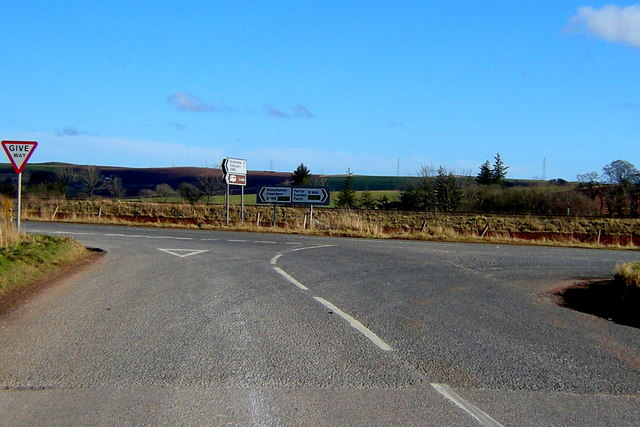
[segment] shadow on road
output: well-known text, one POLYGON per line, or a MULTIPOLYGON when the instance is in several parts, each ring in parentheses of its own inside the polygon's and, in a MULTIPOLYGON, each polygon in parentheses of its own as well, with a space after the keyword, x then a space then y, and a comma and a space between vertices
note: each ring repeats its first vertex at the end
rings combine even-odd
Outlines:
POLYGON ((574 310, 594 315, 619 324, 640 328, 640 290, 626 287, 617 284, 612 280, 603 280, 580 283, 555 293, 559 298, 559 305, 574 310))

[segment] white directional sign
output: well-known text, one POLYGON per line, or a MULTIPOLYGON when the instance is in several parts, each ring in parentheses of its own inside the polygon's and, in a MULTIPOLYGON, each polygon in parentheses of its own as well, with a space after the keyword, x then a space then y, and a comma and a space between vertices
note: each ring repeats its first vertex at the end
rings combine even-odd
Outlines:
POLYGON ((232 174, 247 175, 247 160, 242 159, 228 158, 224 158, 222 164, 223 174, 232 174))
POLYGON ((323 187, 302 187, 280 186, 262 187, 259 192, 257 199, 258 203, 271 204, 289 204, 312 205, 328 205, 330 202, 329 191, 323 187))
POLYGON ((2 145, 11 163, 15 173, 20 174, 25 168, 30 157, 37 146, 37 142, 33 141, 2 141, 2 145))

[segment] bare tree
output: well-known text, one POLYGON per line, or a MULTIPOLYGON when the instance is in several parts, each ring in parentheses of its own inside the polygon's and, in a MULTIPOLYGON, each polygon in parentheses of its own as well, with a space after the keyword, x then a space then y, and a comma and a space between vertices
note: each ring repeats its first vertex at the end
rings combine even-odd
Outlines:
POLYGON ((105 183, 105 188, 112 198, 118 199, 123 198, 126 194, 126 190, 123 185, 120 177, 113 176, 106 178, 105 183))
POLYGON ((95 192, 95 191, 101 188, 103 184, 103 177, 98 168, 94 166, 90 166, 81 170, 79 174, 79 178, 83 185, 84 190, 92 200, 95 192))
POLYGON ((58 187, 63 197, 69 196, 73 187, 78 181, 78 175, 76 170, 70 167, 60 167, 55 169, 54 174, 55 185, 58 187))
POLYGON ((206 203, 209 204, 211 196, 214 196, 223 193, 224 185, 223 178, 217 175, 208 174, 202 173, 197 178, 197 188, 199 189, 202 196, 206 197, 206 203))

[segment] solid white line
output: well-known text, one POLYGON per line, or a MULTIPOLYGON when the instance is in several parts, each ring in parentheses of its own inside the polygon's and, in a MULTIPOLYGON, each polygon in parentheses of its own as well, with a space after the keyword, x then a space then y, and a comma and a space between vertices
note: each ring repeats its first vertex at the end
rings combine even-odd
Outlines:
POLYGON ((392 351, 393 349, 373 332, 366 327, 360 322, 351 316, 347 314, 328 301, 322 298, 318 297, 314 297, 315 301, 316 300, 336 314, 337 314, 349 323, 353 328, 357 330, 365 336, 377 346, 384 351, 392 351))
POLYGON ((503 427, 503 426, 487 414, 469 402, 465 400, 444 384, 431 383, 432 387, 442 395, 474 418, 484 426, 495 427, 503 427))
POLYGON ((298 248, 290 250, 290 252, 303 251, 303 250, 316 249, 330 247, 334 247, 337 245, 317 245, 319 246, 306 247, 298 248))
POLYGON ((299 288, 303 290, 309 290, 308 288, 299 282, 294 278, 278 267, 274 267, 274 270, 287 280, 299 288))

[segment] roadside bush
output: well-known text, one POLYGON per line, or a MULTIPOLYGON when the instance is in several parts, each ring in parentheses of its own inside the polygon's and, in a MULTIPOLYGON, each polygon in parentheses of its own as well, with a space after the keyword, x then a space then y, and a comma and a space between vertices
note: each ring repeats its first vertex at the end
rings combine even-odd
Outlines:
POLYGON ((640 262, 629 262, 627 263, 619 264, 615 266, 614 273, 614 279, 617 283, 625 285, 626 287, 635 288, 640 290, 640 262))

